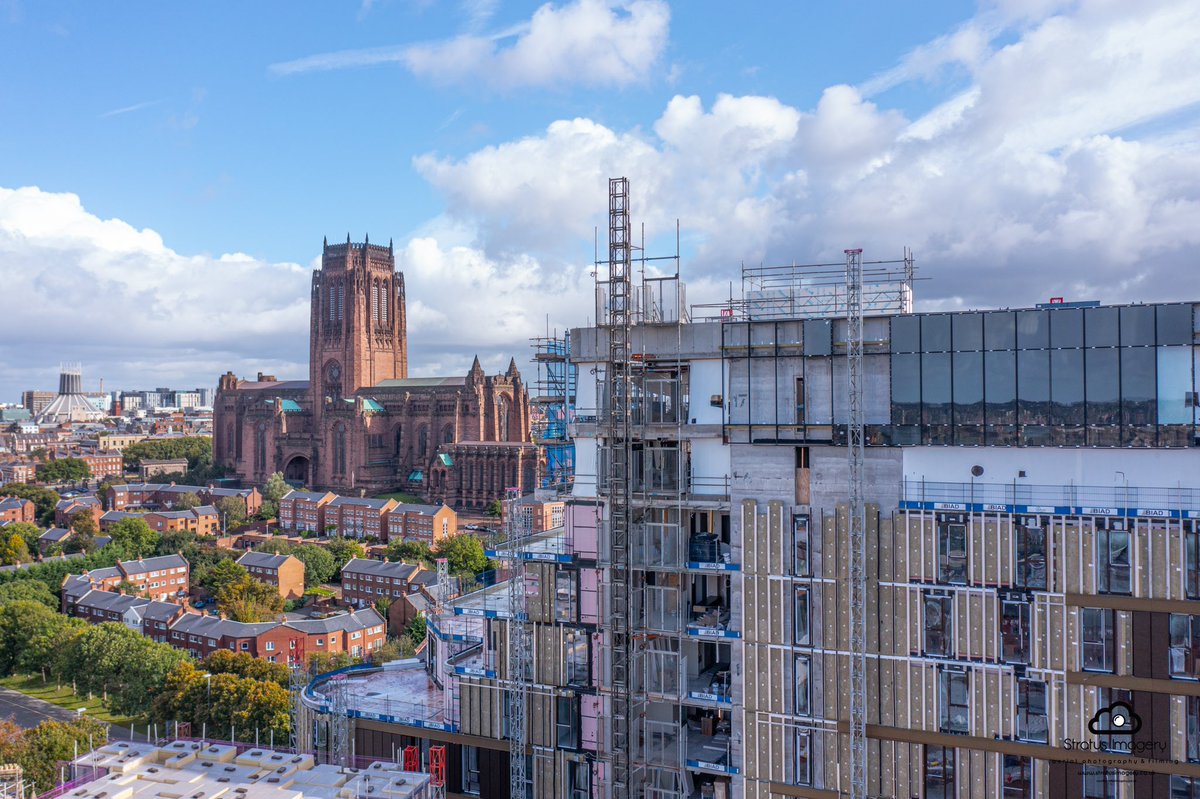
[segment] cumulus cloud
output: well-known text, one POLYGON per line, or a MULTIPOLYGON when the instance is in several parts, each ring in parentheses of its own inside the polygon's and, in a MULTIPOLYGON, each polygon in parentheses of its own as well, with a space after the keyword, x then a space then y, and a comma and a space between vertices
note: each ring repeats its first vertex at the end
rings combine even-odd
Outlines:
MULTIPOLYGON (((623 4, 600 0, 577 0, 561 6, 548 3, 539 8, 528 22, 489 36, 471 32, 450 39, 399 46, 323 53, 269 66, 272 73, 283 75, 394 63, 404 66, 415 75, 442 83, 463 83, 503 88, 559 86, 563 85, 620 86, 644 80, 660 59, 668 39, 670 12, 665 0, 632 0, 623 4)), ((476 28, 491 18, 492 2, 468 3, 469 28, 476 28)))
MULTIPOLYGON (((180 254, 166 245, 157 232, 91 214, 77 196, 28 188, 0 189, 0 281, 11 299, 0 316, 0 399, 13 401, 22 389, 55 387, 59 362, 82 361, 89 390, 103 377, 107 387, 211 386, 226 369, 251 378, 259 371, 296 379, 307 378, 309 289, 313 264, 271 263, 237 252, 218 256, 180 254)), ((397 265, 406 275, 411 366, 415 375, 465 373, 477 352, 487 370, 502 371, 511 357, 526 360, 529 337, 545 332, 547 295, 566 297, 548 323, 559 329, 592 313, 588 272, 565 263, 547 265, 527 255, 495 260, 470 247, 441 245, 434 238, 415 238, 396 251, 397 265)))
POLYGON ((864 246, 876 257, 897 256, 905 244, 914 247, 926 278, 917 296, 938 307, 1027 304, 1057 295, 1129 301, 1200 295, 1195 249, 1200 242, 1200 124, 1187 116, 1200 102, 1200 53, 1192 40, 1200 25, 1200 5, 1179 0, 1152 4, 1012 2, 990 5, 958 31, 915 50, 894 70, 862 87, 830 86, 811 108, 791 106, 775 98, 720 95, 707 107, 699 97, 676 96, 649 129, 614 130, 586 118, 555 122, 538 135, 485 148, 458 159, 429 154, 416 158, 415 168, 445 196, 450 219, 477 228, 476 245, 488 253, 575 251, 604 220, 606 176, 627 175, 633 183, 633 216, 660 233, 681 218, 690 274, 715 281, 738 279, 738 263, 837 258, 846 246, 864 246), (900 82, 927 79, 949 64, 967 75, 940 104, 916 120, 886 106, 881 91, 900 82))

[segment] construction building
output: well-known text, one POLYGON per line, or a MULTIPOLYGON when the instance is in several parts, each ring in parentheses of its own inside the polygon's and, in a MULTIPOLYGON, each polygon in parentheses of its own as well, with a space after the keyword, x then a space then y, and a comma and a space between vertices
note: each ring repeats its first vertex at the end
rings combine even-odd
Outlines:
POLYGON ((562 529, 539 534, 509 529, 488 551, 505 565, 497 583, 448 602, 431 615, 426 663, 388 670, 343 705, 328 701, 324 712, 353 719, 343 738, 358 748, 448 742, 450 794, 619 799, 834 797, 1173 799, 1200 798, 1200 455, 1197 451, 1197 304, 1047 303, 1026 308, 946 313, 912 312, 913 261, 872 262, 849 250, 846 263, 745 269, 741 297, 713 308, 687 308, 678 275, 659 276, 633 255, 627 181, 610 185, 610 256, 598 265, 598 327, 572 330, 570 357, 580 376, 574 425, 575 475, 562 529))

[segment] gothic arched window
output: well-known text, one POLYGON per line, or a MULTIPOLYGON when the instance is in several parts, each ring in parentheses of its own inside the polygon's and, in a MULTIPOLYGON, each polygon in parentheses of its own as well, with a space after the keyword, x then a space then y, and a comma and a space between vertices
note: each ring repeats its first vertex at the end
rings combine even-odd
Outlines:
POLYGON ((235 455, 236 439, 236 429, 234 424, 230 423, 226 429, 226 453, 227 457, 232 457, 235 455))
POLYGON ((328 317, 329 321, 335 321, 337 317, 336 316, 337 305, 336 296, 336 287, 331 283, 328 288, 328 317))
POLYGON ((380 318, 383 326, 388 326, 388 310, 389 306, 388 297, 389 287, 386 281, 380 285, 380 318))
POLYGON ((255 446, 254 455, 255 471, 259 473, 265 472, 266 468, 266 424, 260 421, 255 428, 255 446))
POLYGON ((334 427, 333 444, 333 469, 335 474, 344 474, 346 470, 346 427, 344 423, 339 423, 334 427))
POLYGON ((394 432, 394 437, 395 455, 398 460, 402 458, 403 432, 403 426, 397 426, 394 432))
POLYGON ((380 301, 379 297, 380 289, 378 282, 372 282, 370 289, 370 298, 372 319, 375 325, 378 325, 380 321, 380 301))
POLYGON ((507 395, 500 395, 497 402, 498 441, 504 441, 508 440, 509 421, 509 401, 507 395))
POLYGON ((423 458, 428 455, 428 442, 429 434, 428 427, 423 425, 419 430, 418 439, 418 455, 423 458))
POLYGON ((454 443, 454 430, 453 425, 448 424, 443 428, 442 443, 449 444, 454 443))

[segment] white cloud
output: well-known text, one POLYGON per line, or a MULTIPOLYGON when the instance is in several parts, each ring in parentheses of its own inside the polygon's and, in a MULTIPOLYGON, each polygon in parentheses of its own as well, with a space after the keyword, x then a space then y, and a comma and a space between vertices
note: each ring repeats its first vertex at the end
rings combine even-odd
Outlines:
MULTIPOLYGON (((670 12, 665 0, 631 0, 622 4, 601 0, 577 0, 559 7, 549 2, 539 8, 528 22, 489 36, 471 32, 447 40, 400 46, 323 53, 269 66, 277 76, 392 63, 400 64, 416 75, 444 83, 462 83, 503 88, 559 86, 563 85, 620 86, 646 79, 660 59, 667 43, 670 12)), ((485 23, 494 11, 492 2, 476 0, 467 4, 468 26, 472 30, 485 23)))
MULTIPOLYGON (((307 378, 309 297, 312 264, 269 263, 245 254, 185 255, 169 248, 157 232, 89 213, 77 196, 30 188, 0 189, 0 283, 9 299, 0 315, 0 400, 15 400, 21 389, 55 387, 59 362, 82 361, 89 390, 103 377, 108 387, 132 388, 159 385, 213 385, 226 369, 250 378, 259 371, 296 379, 307 378)), ((397 266, 405 272, 411 361, 414 374, 465 373, 477 352, 487 369, 502 370, 511 357, 526 361, 529 338, 545 331, 551 296, 556 307, 548 324, 560 330, 593 312, 588 271, 565 263, 546 266, 528 255, 496 260, 468 247, 442 245, 432 238, 415 238, 396 251, 397 266)))
POLYGON ((539 135, 484 148, 458 160, 429 154, 415 160, 417 171, 445 195, 450 223, 476 227, 475 246, 486 253, 581 253, 596 226, 604 230, 606 177, 626 174, 633 183, 633 216, 661 235, 670 231, 678 214, 689 253, 684 273, 721 281, 737 278, 738 263, 836 258, 846 246, 864 246, 877 257, 897 256, 905 244, 913 247, 929 281, 918 286, 918 297, 932 304, 1008 305, 1033 303, 1053 294, 1127 301, 1200 295, 1200 273, 1191 254, 1200 242, 1200 125, 1185 116, 1200 103, 1199 5, 1181 0, 1133 6, 1111 0, 1079 5, 1021 2, 987 7, 957 32, 917 49, 873 88, 935 76, 946 65, 956 65, 970 78, 927 114, 913 121, 850 86, 830 86, 811 109, 791 106, 775 98, 718 96, 708 109, 698 97, 676 96, 649 129, 613 130, 586 118, 555 122, 539 135))

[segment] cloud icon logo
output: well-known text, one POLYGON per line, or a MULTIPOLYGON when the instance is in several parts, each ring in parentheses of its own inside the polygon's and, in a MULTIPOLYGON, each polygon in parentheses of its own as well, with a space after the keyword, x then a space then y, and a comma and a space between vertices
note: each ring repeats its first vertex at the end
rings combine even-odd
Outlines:
POLYGON ((1088 723, 1088 728, 1091 733, 1097 735, 1110 734, 1131 735, 1137 732, 1141 727, 1141 719, 1128 704, 1121 702, 1116 702, 1111 705, 1100 709, 1088 723))

